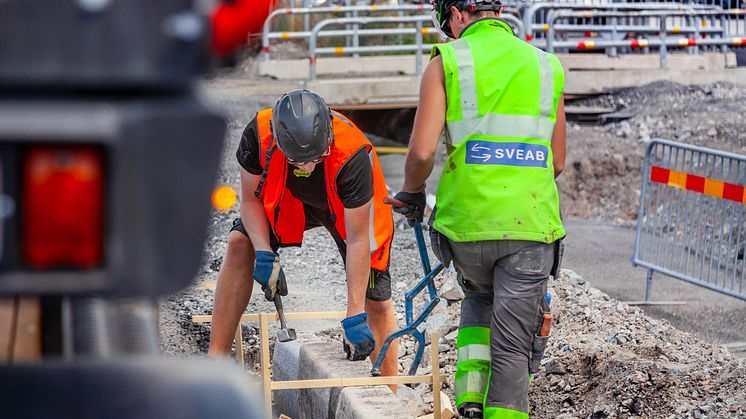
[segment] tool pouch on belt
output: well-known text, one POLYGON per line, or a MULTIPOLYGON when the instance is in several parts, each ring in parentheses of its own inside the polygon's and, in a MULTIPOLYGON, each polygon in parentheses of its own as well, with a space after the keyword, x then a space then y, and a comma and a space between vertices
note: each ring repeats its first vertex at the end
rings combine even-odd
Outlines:
POLYGON ((434 209, 428 221, 429 233, 431 244, 431 248, 436 257, 440 260, 445 268, 448 268, 452 260, 452 253, 449 244, 448 238, 433 228, 437 208, 434 209))
MULTIPOLYGON (((545 297, 542 296, 541 301, 542 301, 538 326, 531 342, 531 352, 529 355, 529 371, 532 375, 539 371, 541 363, 547 344, 549 337, 553 319, 549 305, 545 297)), ((543 293, 547 293, 545 289, 543 293)))

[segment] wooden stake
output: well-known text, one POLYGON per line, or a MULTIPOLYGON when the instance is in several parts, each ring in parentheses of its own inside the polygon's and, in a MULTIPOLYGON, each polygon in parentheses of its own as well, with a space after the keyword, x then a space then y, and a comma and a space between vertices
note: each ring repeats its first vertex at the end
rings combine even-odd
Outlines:
POLYGON ((441 419, 442 410, 440 397, 441 379, 439 361, 439 344, 440 336, 436 332, 431 335, 431 359, 432 381, 433 397, 434 419, 441 419))
POLYGON ((0 365, 5 364, 10 364, 12 360, 12 350, 14 346, 16 321, 16 299, 12 297, 0 299, 0 365))
POLYGON ((259 313, 260 326, 259 330, 260 336, 261 360, 263 390, 264 394, 265 409, 267 414, 272 415, 272 396, 270 368, 270 359, 269 348, 268 329, 269 319, 267 313, 259 313))
POLYGON ((240 322, 239 323, 235 333, 236 351, 236 356, 239 360, 239 364, 243 367, 245 366, 244 353, 244 348, 243 341, 242 330, 240 322))

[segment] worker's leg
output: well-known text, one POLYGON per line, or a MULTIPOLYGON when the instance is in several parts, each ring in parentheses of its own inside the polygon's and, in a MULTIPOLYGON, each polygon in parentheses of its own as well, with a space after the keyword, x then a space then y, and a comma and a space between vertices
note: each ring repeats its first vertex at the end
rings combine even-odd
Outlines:
POLYGON ((491 373, 489 389, 485 402, 484 418, 528 418, 528 407, 529 365, 533 338, 538 332, 542 315, 541 308, 545 288, 553 262, 554 245, 524 241, 500 241, 498 254, 508 254, 499 260, 494 272, 494 293, 491 329, 491 373))
MULTIPOLYGON (((374 336, 376 342, 376 346, 372 352, 370 358, 372 362, 377 358, 379 351, 387 337, 397 329, 397 322, 391 297, 391 280, 387 272, 382 272, 371 270, 371 281, 366 293, 365 309, 368 314, 368 324, 374 336)), ((393 376, 398 375, 398 339, 392 341, 387 351, 383 362, 381 366, 381 374, 385 376, 393 376)), ((388 385, 394 393, 396 393, 397 385, 388 385)))
POLYGON ((248 303, 253 287, 253 268, 255 255, 253 246, 240 222, 237 218, 229 234, 226 251, 218 277, 213 312, 209 349, 208 353, 213 356, 229 355, 240 318, 248 303))
POLYGON ((493 271, 496 258, 494 254, 495 242, 473 242, 459 243, 449 242, 454 264, 458 272, 458 280, 464 290, 466 297, 462 303, 460 323, 457 340, 458 358, 455 384, 457 409, 463 417, 481 417, 490 374, 490 327, 492 308, 493 271))

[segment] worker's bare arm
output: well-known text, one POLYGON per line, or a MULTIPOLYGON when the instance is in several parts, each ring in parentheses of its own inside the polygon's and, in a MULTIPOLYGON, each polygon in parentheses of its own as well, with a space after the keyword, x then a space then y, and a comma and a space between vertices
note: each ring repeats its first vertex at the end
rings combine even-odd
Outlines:
POLYGON ((260 250, 271 251, 269 240, 269 224, 264 211, 262 201, 254 195, 260 176, 251 174, 241 167, 240 173, 241 187, 241 194, 240 215, 243 225, 247 232, 255 250, 260 250))
POLYGON ((552 137, 551 144, 553 156, 553 161, 555 176, 556 177, 560 175, 564 168, 566 157, 566 118, 564 108, 564 95, 560 96, 556 116, 556 121, 552 137))
POLYGON ((441 57, 437 56, 428 65, 421 80, 419 103, 415 118, 414 125, 405 164, 405 180, 401 190, 407 192, 420 192, 424 190, 426 180, 429 176, 433 168, 438 141, 445 123, 446 105, 445 83, 441 57))
POLYGON ((370 272, 370 240, 369 232, 371 220, 370 205, 371 201, 359 207, 350 209, 345 208, 344 213, 347 239, 346 266, 348 297, 347 317, 351 317, 364 311, 366 288, 370 272))

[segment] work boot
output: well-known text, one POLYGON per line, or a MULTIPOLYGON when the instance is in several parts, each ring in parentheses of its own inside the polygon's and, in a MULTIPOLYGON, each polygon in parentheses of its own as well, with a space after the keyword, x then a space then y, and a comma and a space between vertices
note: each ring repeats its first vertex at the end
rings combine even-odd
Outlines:
POLYGON ((481 404, 470 402, 466 402, 468 403, 464 403, 458 407, 458 411, 461 416, 465 418, 483 418, 483 409, 481 404))

